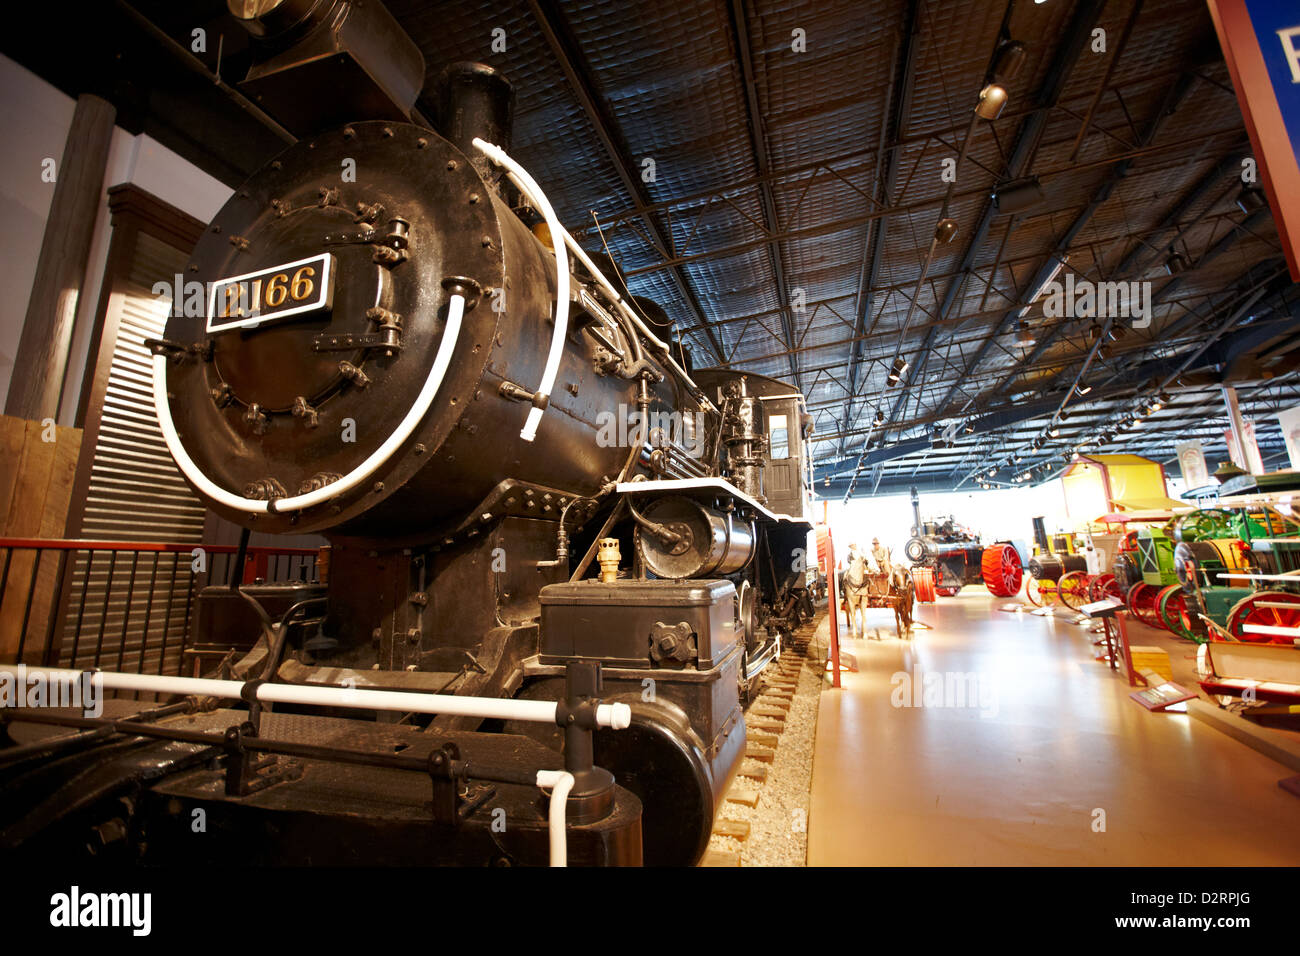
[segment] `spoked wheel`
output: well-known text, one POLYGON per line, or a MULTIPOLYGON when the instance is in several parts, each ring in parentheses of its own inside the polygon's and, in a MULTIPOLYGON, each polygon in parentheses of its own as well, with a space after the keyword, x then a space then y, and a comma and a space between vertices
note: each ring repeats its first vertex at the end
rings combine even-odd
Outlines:
POLYGON ((1137 582, 1130 588, 1126 597, 1126 603, 1129 610, 1139 621, 1153 628, 1160 628, 1164 627, 1159 615, 1158 605, 1159 589, 1144 582, 1137 582))
POLYGON ((1017 593, 1020 589, 1023 577, 1023 567, 1019 555, 1014 546, 1006 543, 985 548, 981 556, 981 574, 984 584, 993 595, 999 597, 1009 597, 1017 593))
POLYGON ((1088 598, 1090 602, 1098 602, 1110 598, 1122 600, 1123 595, 1114 574, 1107 572, 1093 578, 1088 587, 1088 598))
POLYGON ((1057 592, 1062 603, 1074 610, 1078 610, 1087 601, 1088 581, 1088 575, 1082 571, 1072 571, 1062 575, 1057 584, 1057 592))
POLYGON ((1157 609, 1159 617, 1164 627, 1178 636, 1190 640, 1200 639, 1193 629, 1186 602, 1187 595, 1180 584, 1167 586, 1159 591, 1157 599, 1157 609))
POLYGON ((1038 607, 1048 606, 1056 603, 1057 599, 1056 582, 1044 579, 1038 579, 1031 576, 1026 578, 1025 593, 1030 603, 1038 607))
POLYGON ((1270 642, 1292 646, 1295 636, 1252 633, 1245 630, 1245 625, 1293 628, 1300 627, 1300 595, 1288 592, 1270 591, 1261 591, 1243 598, 1228 612, 1227 629, 1234 637, 1243 642, 1264 643, 1270 642))
POLYGON ((1174 531, 1174 539, 1180 542, 1192 542, 1210 539, 1233 537, 1232 526, 1232 513, 1222 509, 1206 509, 1185 515, 1177 521, 1174 531))

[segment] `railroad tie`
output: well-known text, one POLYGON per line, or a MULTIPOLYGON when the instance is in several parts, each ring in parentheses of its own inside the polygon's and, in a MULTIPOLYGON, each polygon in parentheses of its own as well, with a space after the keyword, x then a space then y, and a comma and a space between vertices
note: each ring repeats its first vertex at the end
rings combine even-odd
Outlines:
POLYGON ((720 819, 715 822, 713 830, 714 835, 733 838, 742 841, 746 839, 750 832, 750 823, 746 821, 740 821, 724 819, 720 819))
POLYGON ((701 867, 741 867, 740 854, 726 851, 710 850, 705 855, 700 864, 701 867))

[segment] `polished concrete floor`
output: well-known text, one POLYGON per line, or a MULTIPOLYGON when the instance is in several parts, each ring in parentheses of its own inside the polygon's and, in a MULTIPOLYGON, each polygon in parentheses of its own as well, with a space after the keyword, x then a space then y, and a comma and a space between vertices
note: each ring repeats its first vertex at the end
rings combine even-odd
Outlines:
MULTIPOLYGON (((869 621, 883 639, 843 640, 842 647, 857 658, 859 672, 843 674, 843 690, 826 689, 821 697, 813 773, 808 848, 809 865, 1300 865, 1300 801, 1276 785, 1293 772, 1186 714, 1150 713, 1133 701, 1124 676, 1093 660, 1088 630, 1062 620, 1007 613, 983 588, 967 588, 956 597, 917 607, 917 619, 932 625, 908 642, 896 640, 891 613, 876 610, 869 621)), ((1132 643, 1154 643, 1139 625, 1132 643)))

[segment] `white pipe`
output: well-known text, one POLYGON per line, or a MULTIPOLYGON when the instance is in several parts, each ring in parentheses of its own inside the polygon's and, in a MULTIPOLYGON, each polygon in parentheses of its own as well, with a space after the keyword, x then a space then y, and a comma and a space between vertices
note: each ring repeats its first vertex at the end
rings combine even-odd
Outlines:
POLYGON ((562 230, 564 241, 614 301, 616 305, 623 313, 642 333, 651 344, 662 350, 671 367, 694 389, 702 392, 687 372, 673 359, 669 345, 660 340, 633 309, 626 303, 612 284, 595 265, 581 247, 568 232, 562 230))
MULTIPOLYGON (((509 177, 521 191, 546 217, 557 259, 557 269, 561 260, 563 247, 567 247, 602 287, 621 311, 636 327, 651 344, 663 352, 669 364, 686 383, 697 392, 702 392, 686 371, 673 359, 670 347, 656 336, 635 312, 628 305, 614 286, 595 265, 587 254, 553 214, 553 209, 534 180, 500 148, 475 138, 474 144, 491 159, 507 169, 509 177), (552 215, 547 216, 547 210, 551 210, 552 215), (555 241, 558 236, 563 242, 555 241)), ((564 279, 566 290, 568 278, 566 270, 564 279)), ((713 408, 706 396, 705 401, 713 408)))
MULTIPOLYGON (((261 701, 389 711, 440 714, 555 724, 557 704, 552 702, 372 690, 347 687, 266 683, 259 685, 256 697, 261 701)), ((90 673, 92 685, 97 690, 127 690, 168 694, 205 696, 239 700, 245 684, 239 681, 219 680, 99 671, 88 672, 65 668, 27 667, 23 665, 0 665, 0 673, 13 674, 21 680, 36 675, 67 681, 78 680, 86 673, 90 673)), ((598 726, 624 730, 630 725, 631 711, 626 703, 597 705, 596 718, 598 726)))
MULTIPOLYGON (((337 481, 305 494, 274 500, 276 513, 308 508, 328 501, 364 482, 408 439, 428 412, 449 366, 463 320, 465 300, 460 294, 450 296, 446 325, 438 350, 422 389, 405 417, 384 443, 360 464, 337 481)), ((253 513, 269 513, 270 501, 247 498, 219 487, 200 470, 182 446, 170 413, 166 382, 167 356, 156 354, 153 358, 153 382, 155 407, 162 432, 169 450, 185 477, 206 496, 232 509, 253 513)))
MULTIPOLYGON (((557 375, 567 333, 570 290, 570 276, 565 244, 553 242, 557 275, 557 297, 554 328, 542 380, 535 394, 545 398, 549 397, 557 375)), ((473 138, 473 144, 491 160, 507 170, 512 180, 542 213, 553 236, 560 235, 564 232, 551 204, 539 186, 521 165, 507 155, 504 150, 479 138, 473 138)), ((534 405, 530 410, 520 437, 529 442, 534 440, 545 408, 534 405)))
POLYGON ((575 783, 574 777, 566 771, 553 771, 543 770, 537 772, 536 782, 539 788, 553 788, 550 797, 548 814, 551 867, 567 867, 566 818, 565 814, 568 795, 575 783))

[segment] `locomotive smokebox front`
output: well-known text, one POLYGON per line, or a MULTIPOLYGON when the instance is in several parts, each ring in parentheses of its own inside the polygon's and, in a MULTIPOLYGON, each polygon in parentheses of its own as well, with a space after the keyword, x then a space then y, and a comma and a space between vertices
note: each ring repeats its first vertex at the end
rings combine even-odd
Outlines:
POLYGON ((267 531, 315 531, 336 528, 347 534, 411 536, 468 513, 507 474, 575 494, 591 494, 623 467, 626 452, 593 443, 597 414, 627 400, 625 380, 598 376, 573 332, 535 442, 519 437, 530 405, 517 399, 538 387, 553 329, 555 261, 459 148, 428 129, 403 123, 364 122, 298 142, 243 185, 215 218, 194 251, 186 279, 204 282, 206 314, 174 316, 167 325, 166 399, 187 477, 224 517, 267 531), (293 508, 295 497, 322 491, 310 507, 293 508), (454 295, 465 301, 459 327, 455 329, 454 295))

